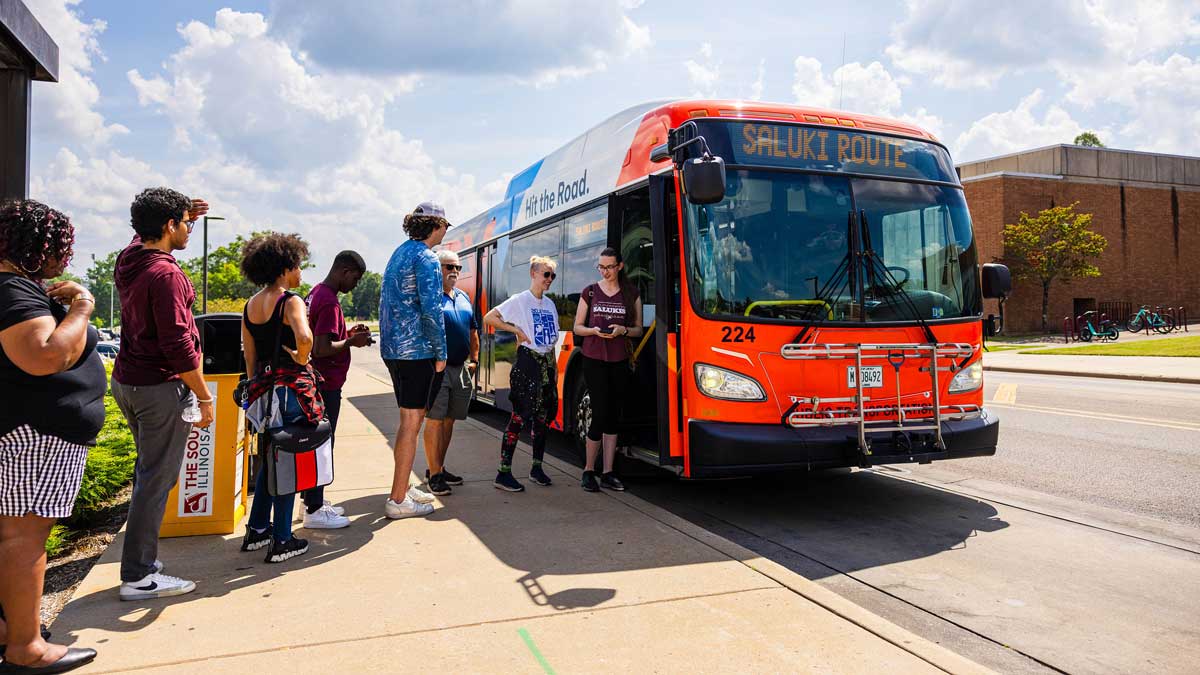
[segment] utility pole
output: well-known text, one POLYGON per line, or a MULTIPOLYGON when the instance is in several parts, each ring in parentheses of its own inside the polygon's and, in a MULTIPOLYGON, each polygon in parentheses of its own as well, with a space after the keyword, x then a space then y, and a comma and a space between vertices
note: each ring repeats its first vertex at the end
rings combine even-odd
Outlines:
POLYGON ((208 220, 225 220, 224 217, 204 215, 203 218, 203 239, 202 274, 202 314, 207 314, 208 286, 208 263, 207 259, 208 251, 208 220))

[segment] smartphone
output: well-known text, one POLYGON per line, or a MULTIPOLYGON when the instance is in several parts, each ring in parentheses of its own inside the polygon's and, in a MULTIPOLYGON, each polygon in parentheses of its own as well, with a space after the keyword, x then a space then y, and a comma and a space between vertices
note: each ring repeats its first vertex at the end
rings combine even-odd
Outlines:
POLYGON ((610 334, 614 332, 614 327, 612 326, 609 326, 599 329, 599 332, 606 334, 610 334))

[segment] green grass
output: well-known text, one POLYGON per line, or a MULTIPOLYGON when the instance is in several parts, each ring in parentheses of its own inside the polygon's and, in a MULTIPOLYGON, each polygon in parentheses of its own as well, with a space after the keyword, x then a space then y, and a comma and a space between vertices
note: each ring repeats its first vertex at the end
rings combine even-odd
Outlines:
MULTIPOLYGON (((111 500, 132 481, 136 455, 136 449, 130 430, 111 393, 107 392, 104 399, 105 409, 105 422, 98 437, 96 446, 89 450, 80 488, 71 517, 55 526, 47 542, 46 548, 48 555, 54 556, 62 551, 70 542, 77 532, 93 526, 108 513, 111 500)), ((111 372, 111 363, 105 367, 111 372)))
POLYGON ((1023 354, 1073 355, 1133 356, 1170 357, 1200 357, 1200 336, 1108 343, 1058 348, 1023 351, 1023 354))
POLYGON ((990 353, 1008 351, 1020 350, 1029 348, 1029 345, 1019 344, 1000 344, 1002 345, 993 344, 989 342, 987 346, 987 352, 990 353))

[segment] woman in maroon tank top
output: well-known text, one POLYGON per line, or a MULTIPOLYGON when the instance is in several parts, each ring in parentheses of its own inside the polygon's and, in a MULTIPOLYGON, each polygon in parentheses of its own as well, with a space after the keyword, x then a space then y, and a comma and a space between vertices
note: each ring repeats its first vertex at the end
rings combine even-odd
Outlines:
POLYGON ((637 289, 624 272, 624 264, 619 252, 607 247, 600 255, 597 267, 601 274, 601 280, 583 289, 577 308, 573 331, 582 341, 583 374, 590 394, 592 421, 587 431, 586 462, 582 483, 583 490, 596 492, 601 486, 622 492, 625 488, 612 471, 617 444, 620 402, 629 380, 630 339, 643 335, 642 320, 642 304, 637 289), (603 471, 598 482, 594 466, 603 446, 603 471))

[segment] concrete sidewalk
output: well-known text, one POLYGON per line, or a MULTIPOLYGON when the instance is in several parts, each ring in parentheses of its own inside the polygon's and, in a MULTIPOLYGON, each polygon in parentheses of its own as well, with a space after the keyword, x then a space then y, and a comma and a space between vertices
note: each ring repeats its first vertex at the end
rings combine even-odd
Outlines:
POLYGON ((1108 356, 1051 354, 1024 354, 1014 351, 986 352, 983 357, 984 370, 1038 374, 1123 379, 1177 383, 1200 384, 1200 358, 1180 357, 1108 356))
MULTIPOLYGON (((239 553, 241 534, 164 540, 160 556, 168 573, 196 580, 199 589, 191 596, 126 604, 117 600, 119 537, 102 557, 53 626, 56 639, 100 650, 97 661, 85 671, 332 673, 355 672, 985 672, 983 668, 875 616, 790 571, 630 495, 582 493, 577 469, 551 459, 546 463, 556 485, 515 494, 496 491, 491 484, 498 458, 499 433, 470 420, 458 424, 448 464, 467 479, 426 519, 388 521, 382 514, 392 467, 390 440, 398 415, 389 387, 357 368, 348 381, 338 438, 337 480, 326 496, 345 507, 354 524, 345 530, 297 532, 310 539, 310 553, 280 565, 265 565, 262 552, 239 553)), ((518 477, 528 475, 529 457, 525 447, 515 463, 518 477)))

